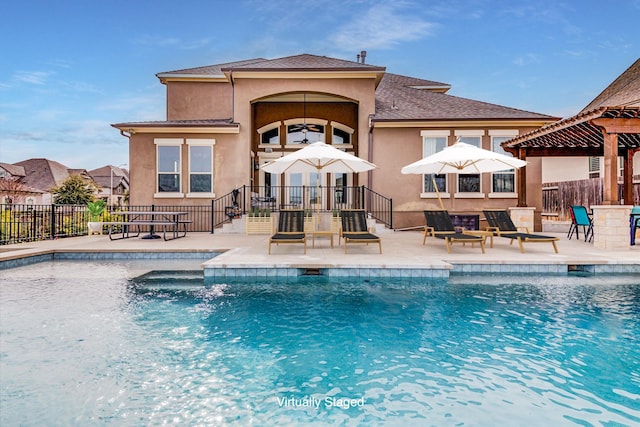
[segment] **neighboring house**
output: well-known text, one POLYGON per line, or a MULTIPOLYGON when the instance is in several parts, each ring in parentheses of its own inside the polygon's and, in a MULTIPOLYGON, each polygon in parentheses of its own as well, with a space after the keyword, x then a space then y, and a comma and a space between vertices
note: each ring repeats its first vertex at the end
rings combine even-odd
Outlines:
MULTIPOLYGON (((401 175, 400 168, 459 140, 501 152, 502 142, 555 121, 555 117, 449 95, 450 85, 386 72, 386 68, 364 63, 364 54, 357 62, 306 54, 273 59, 254 59, 160 73, 156 75, 166 87, 166 120, 153 122, 130 122, 111 125, 129 139, 129 160, 131 179, 130 204, 135 205, 211 205, 211 200, 229 193, 236 187, 249 184, 253 191, 264 193, 277 186, 313 186, 317 184, 336 186, 364 186, 393 200, 393 226, 399 228, 424 224, 423 209, 439 207, 432 176, 401 175), (259 169, 260 165, 319 139, 377 164, 377 170, 355 176, 348 174, 300 174, 273 176, 259 169)), ((457 212, 479 212, 484 208, 506 208, 517 204, 516 175, 512 170, 497 174, 436 176, 440 196, 445 199, 447 209, 457 212)), ((526 169, 527 182, 540 182, 540 159, 532 159, 526 169)), ((541 196, 532 194, 527 204, 541 208, 541 196)), ((278 192, 279 204, 288 205, 288 192, 278 192)))
POLYGON ((23 169, 24 175, 20 182, 26 186, 42 192, 41 198, 36 204, 49 204, 53 203, 53 195, 50 190, 61 184, 68 178, 73 175, 79 175, 95 185, 86 170, 82 169, 73 169, 55 161, 43 158, 34 158, 12 164, 23 169))
MULTIPOLYGON (((640 58, 611 83, 603 91, 577 114, 581 115, 605 107, 640 107, 640 58)), ((579 180, 591 178, 601 178, 604 173, 604 158, 600 156, 585 156, 581 157, 548 157, 543 159, 543 166, 542 179, 543 183, 579 180)), ((636 153, 633 158, 634 182, 640 182, 640 153, 636 153)), ((623 161, 620 157, 617 165, 618 175, 622 180, 623 161)))
POLYGON ((24 204, 33 205, 42 203, 43 191, 28 186, 23 183, 25 176, 25 169, 21 166, 4 163, 0 163, 0 204, 24 204))
POLYGON ((98 187, 99 191, 98 197, 106 202, 110 205, 122 206, 126 201, 129 190, 129 178, 128 171, 119 167, 111 165, 107 165, 87 172, 93 179, 98 187))

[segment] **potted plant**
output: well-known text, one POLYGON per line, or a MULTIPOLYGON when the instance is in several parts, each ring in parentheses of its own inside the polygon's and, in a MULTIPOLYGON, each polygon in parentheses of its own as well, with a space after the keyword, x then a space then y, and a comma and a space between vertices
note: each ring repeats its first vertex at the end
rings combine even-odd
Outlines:
POLYGON ((273 224, 270 209, 266 208, 262 209, 257 208, 253 208, 246 219, 246 234, 268 234, 272 233, 273 229, 273 224))
POLYGON ((105 211, 106 203, 102 199, 97 201, 92 201, 87 204, 87 209, 90 216, 90 220, 87 225, 88 229, 88 235, 97 234, 102 234, 103 222, 102 224, 101 217, 105 211))

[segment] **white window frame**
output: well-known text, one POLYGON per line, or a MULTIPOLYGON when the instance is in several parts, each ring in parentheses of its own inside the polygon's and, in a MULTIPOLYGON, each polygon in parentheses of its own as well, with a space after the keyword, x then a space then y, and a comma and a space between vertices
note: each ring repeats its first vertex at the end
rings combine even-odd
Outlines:
POLYGON ((277 121, 266 125, 258 129, 257 131, 259 135, 258 146, 260 148, 268 149, 272 149, 281 145, 280 138, 281 126, 281 122, 277 121), (262 135, 267 132, 272 130, 277 129, 278 139, 278 143, 272 143, 266 144, 262 142, 262 135))
POLYGON ((184 183, 182 175, 182 146, 185 141, 181 138, 157 138, 153 140, 156 147, 156 159, 155 163, 156 167, 155 187, 154 198, 183 198, 184 194, 182 190, 184 183), (175 146, 179 147, 178 154, 179 152, 179 158, 177 164, 177 173, 180 179, 180 187, 178 192, 162 192, 158 191, 159 185, 159 176, 161 172, 159 170, 159 147, 175 146))
MULTIPOLYGON (((448 146, 448 143, 451 132, 448 130, 423 130, 420 132, 423 155, 422 153, 423 158, 426 157, 425 149, 425 138, 445 138, 445 147, 448 146)), ((425 176, 423 173, 421 176, 421 189, 420 198, 425 199, 437 199, 438 197, 442 199, 450 199, 449 182, 448 176, 449 175, 445 174, 445 191, 439 193, 439 197, 437 192, 424 192, 424 184, 425 176)))
MULTIPOLYGON (((486 197, 483 191, 482 180, 482 173, 478 174, 456 174, 456 193, 454 194, 454 198, 463 198, 467 199, 482 198, 486 197), (479 187, 478 192, 460 192, 460 175, 480 175, 479 180, 479 187)), ((481 129, 466 129, 464 130, 455 130, 454 133, 457 141, 462 138, 479 138, 479 142, 478 147, 482 149, 482 141, 485 134, 485 131, 481 129)))
POLYGON ((187 187, 189 191, 186 195, 187 198, 211 198, 215 197, 214 168, 214 158, 215 152, 214 147, 216 143, 216 139, 187 139, 186 141, 188 152, 188 160, 187 187), (191 171, 191 166, 192 162, 191 157, 191 147, 195 146, 203 147, 210 147, 211 159, 210 172, 196 172, 199 174, 207 175, 208 173, 211 177, 211 192, 191 192, 191 175, 197 173, 191 171))
POLYGON ((356 130, 339 122, 331 121, 331 144, 341 148, 349 149, 353 148, 353 135, 356 130), (348 134, 349 135, 349 139, 348 143, 338 144, 334 143, 334 129, 338 129, 348 134))
MULTIPOLYGON (((327 134, 327 128, 328 120, 312 118, 296 118, 294 119, 289 119, 284 121, 286 131, 286 135, 285 148, 300 148, 304 147, 304 144, 294 142, 290 140, 290 135, 293 135, 288 132, 288 128, 290 125, 303 124, 311 124, 322 125, 324 129, 322 136, 321 142, 326 142, 327 134)), ((313 142, 319 142, 317 141, 310 141, 313 142)))
MULTIPOLYGON (((500 138, 504 138, 511 139, 519 135, 519 131, 516 129, 498 129, 494 130, 489 130, 489 134, 491 142, 491 150, 500 154, 511 156, 511 153, 507 152, 499 145, 495 145, 495 139, 500 138)), ((514 169, 494 173, 492 173, 490 180, 491 189, 488 195, 489 198, 505 198, 510 199, 517 198, 517 191, 511 192, 498 192, 494 191, 493 184, 494 180, 492 175, 497 174, 514 174, 514 190, 517 190, 517 175, 514 169)))

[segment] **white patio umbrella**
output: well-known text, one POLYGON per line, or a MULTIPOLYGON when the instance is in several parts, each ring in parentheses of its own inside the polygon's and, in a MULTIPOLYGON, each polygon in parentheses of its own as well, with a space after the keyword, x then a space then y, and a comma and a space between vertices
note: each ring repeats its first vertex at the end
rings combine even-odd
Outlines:
POLYGON ((307 172, 326 173, 355 173, 367 171, 376 168, 374 164, 322 142, 316 142, 306 146, 303 148, 260 166, 260 169, 270 173, 303 173, 307 172))
MULTIPOLYGON (((458 142, 453 145, 449 146, 438 152, 406 166, 401 169, 401 174, 443 174, 447 173, 468 174, 472 174, 488 172, 495 172, 522 167, 526 165, 525 161, 481 148, 461 142, 458 142)), ((434 186, 438 195, 441 207, 444 208, 434 178, 434 186)))
POLYGON ((322 142, 316 142, 296 151, 262 165, 260 169, 270 173, 319 173, 356 173, 368 171, 378 167, 372 163, 329 145, 322 142))

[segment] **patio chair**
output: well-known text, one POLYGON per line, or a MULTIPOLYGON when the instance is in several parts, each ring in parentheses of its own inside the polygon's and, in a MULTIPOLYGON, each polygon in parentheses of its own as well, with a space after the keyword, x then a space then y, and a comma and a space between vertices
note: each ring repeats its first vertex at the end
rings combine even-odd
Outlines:
POLYGON ((632 246, 636 244, 636 230, 640 228, 640 206, 634 206, 630 215, 630 243, 632 246))
POLYGON ((444 240, 446 244, 447 252, 451 253, 451 245, 456 242, 478 244, 479 242, 482 253, 485 253, 484 243, 486 238, 480 236, 476 236, 464 233, 464 230, 460 231, 455 227, 451 218, 447 210, 425 210, 424 213, 426 224, 424 231, 423 245, 425 245, 427 237, 436 237, 444 240))
POLYGON ((306 236, 304 232, 304 210, 282 210, 279 214, 278 227, 276 233, 271 236, 269 240, 269 254, 271 254, 271 245, 275 243, 276 245, 281 244, 294 244, 298 243, 303 244, 305 255, 306 253, 306 236))
POLYGON ((347 253, 347 246, 351 243, 364 243, 368 245, 370 243, 377 243, 379 246, 379 252, 382 253, 381 241, 380 237, 372 233, 368 230, 366 213, 364 210, 356 209, 345 209, 341 211, 341 217, 342 227, 341 236, 344 240, 345 254, 347 253))
POLYGON ((579 239, 579 227, 582 227, 585 238, 585 242, 587 241, 591 242, 593 238, 593 226, 591 218, 585 207, 580 205, 572 205, 570 209, 572 219, 572 223, 567 236, 570 240, 575 233, 577 239, 579 239))
POLYGON ((510 244, 512 244, 514 240, 517 240, 520 248, 521 253, 524 253, 524 243, 545 242, 550 242, 553 246, 555 253, 558 253, 556 242, 560 238, 530 233, 527 228, 524 232, 520 232, 511 219, 509 213, 505 210, 484 210, 483 212, 489 225, 488 229, 498 236, 510 239, 510 244))

